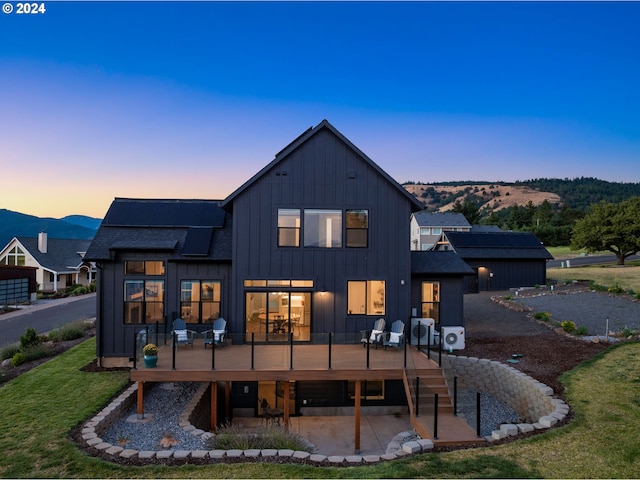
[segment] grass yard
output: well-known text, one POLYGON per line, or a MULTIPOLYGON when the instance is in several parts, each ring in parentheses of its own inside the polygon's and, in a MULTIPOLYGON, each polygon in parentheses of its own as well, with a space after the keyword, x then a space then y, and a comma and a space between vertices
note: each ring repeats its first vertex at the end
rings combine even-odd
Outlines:
POLYGON ((637 390, 640 379, 640 343, 629 343, 616 346, 564 376, 569 404, 575 409, 575 419, 568 425, 534 437, 499 446, 435 454, 425 454, 370 466, 342 468, 253 463, 171 467, 158 466, 140 467, 124 467, 89 457, 68 438, 68 433, 75 425, 91 416, 128 383, 128 372, 86 373, 78 370, 93 359, 95 354, 95 339, 90 339, 60 356, 24 374, 0 388, 0 402, 3 411, 0 417, 0 476, 18 478, 66 477, 81 478, 408 478, 480 478, 636 478, 640 469, 640 395, 637 390))
POLYGON ((636 292, 640 292, 640 265, 636 262, 627 262, 626 266, 617 266, 613 264, 609 264, 600 266, 590 266, 566 268, 547 268, 547 278, 554 281, 563 282, 577 280, 591 280, 597 284, 609 287, 617 285, 626 291, 630 289, 636 292))

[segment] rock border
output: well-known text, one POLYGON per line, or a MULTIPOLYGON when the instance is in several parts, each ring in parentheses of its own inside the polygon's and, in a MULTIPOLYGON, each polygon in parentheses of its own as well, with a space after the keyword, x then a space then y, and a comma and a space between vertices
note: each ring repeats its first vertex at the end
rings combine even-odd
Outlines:
MULTIPOLYGON (((388 451, 382 455, 333 455, 329 456, 287 449, 241 450, 169 450, 141 451, 133 449, 128 449, 102 441, 101 436, 120 416, 124 415, 137 400, 138 383, 133 383, 128 388, 88 421, 83 424, 80 434, 85 446, 95 449, 112 461, 138 459, 150 464, 163 464, 172 459, 185 462, 191 459, 212 463, 228 460, 243 461, 254 461, 258 459, 277 462, 288 461, 304 461, 320 466, 331 466, 369 464, 398 459, 411 454, 423 453, 434 448, 433 441, 417 438, 415 432, 403 432, 393 439, 398 445, 397 451, 388 451)), ((179 425, 183 430, 205 439, 213 437, 215 434, 198 429, 191 423, 190 418, 208 387, 204 383, 196 392, 179 417, 179 425)))

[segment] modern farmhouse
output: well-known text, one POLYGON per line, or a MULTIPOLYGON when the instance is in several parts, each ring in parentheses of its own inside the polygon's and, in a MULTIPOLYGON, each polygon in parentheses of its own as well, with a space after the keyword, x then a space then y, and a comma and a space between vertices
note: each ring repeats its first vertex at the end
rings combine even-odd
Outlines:
MULTIPOLYGON (((360 408, 375 408, 382 412, 405 411, 412 400, 406 386, 407 371, 438 370, 437 365, 414 347, 417 342, 431 345, 434 336, 423 336, 423 328, 464 327, 463 302, 464 277, 475 272, 454 252, 410 252, 410 217, 423 206, 326 120, 306 131, 276 155, 275 159, 224 200, 186 200, 114 199, 85 257, 97 264, 97 356, 103 366, 132 365, 131 379, 138 382, 194 381, 211 383, 211 429, 215 429, 218 418, 264 414, 261 405, 266 404, 282 413, 286 423, 289 415, 351 412, 359 415, 360 408), (161 344, 157 368, 143 368, 140 352, 145 342, 161 344), (433 323, 415 323, 421 317, 433 319, 433 323)), ((139 413, 144 411, 143 388, 139 388, 139 413)))

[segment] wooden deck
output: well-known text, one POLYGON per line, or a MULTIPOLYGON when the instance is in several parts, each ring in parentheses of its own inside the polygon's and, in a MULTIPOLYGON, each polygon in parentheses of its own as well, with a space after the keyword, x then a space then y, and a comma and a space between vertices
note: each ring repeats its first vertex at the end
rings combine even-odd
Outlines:
MULTIPOLYGON (((424 413, 418 416, 413 415, 413 406, 409 398, 412 425, 422 437, 432 439, 436 445, 466 444, 484 443, 466 422, 452 413, 452 404, 448 394, 444 377, 433 356, 431 360, 422 352, 413 347, 408 347, 406 352, 402 349, 365 348, 360 344, 341 344, 329 346, 308 344, 296 345, 281 344, 273 345, 236 345, 216 347, 214 351, 201 345, 179 347, 176 351, 174 370, 172 347, 161 347, 156 368, 145 368, 141 358, 137 363, 137 368, 131 370, 131 380, 139 382, 214 382, 255 381, 404 380, 408 372, 424 377, 432 390, 440 393, 437 438, 433 434, 434 420, 424 399, 421 408, 424 413)), ((411 395, 409 387, 406 394, 411 395)))

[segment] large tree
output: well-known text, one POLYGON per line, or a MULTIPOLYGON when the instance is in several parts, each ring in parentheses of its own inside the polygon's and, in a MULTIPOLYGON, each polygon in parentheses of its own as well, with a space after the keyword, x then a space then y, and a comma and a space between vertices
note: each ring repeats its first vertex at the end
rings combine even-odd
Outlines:
POLYGON ((609 251, 616 255, 618 265, 624 265, 625 259, 640 250, 640 197, 631 197, 624 201, 616 204, 603 201, 592 206, 591 211, 583 218, 577 221, 574 227, 571 244, 572 249, 585 248, 588 252, 609 251))

